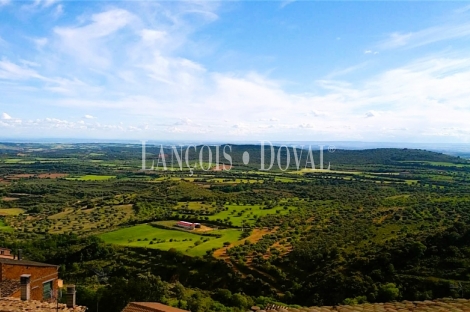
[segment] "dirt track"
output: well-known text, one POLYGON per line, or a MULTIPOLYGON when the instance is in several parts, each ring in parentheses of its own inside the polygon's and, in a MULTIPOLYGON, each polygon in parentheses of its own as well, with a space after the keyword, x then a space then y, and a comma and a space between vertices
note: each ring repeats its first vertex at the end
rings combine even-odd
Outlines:
POLYGON ((200 228, 196 228, 192 231, 195 232, 206 232, 213 231, 214 229, 210 227, 202 225, 201 226, 200 228))
POLYGON ((247 240, 251 242, 251 243, 255 243, 259 241, 264 235, 269 234, 275 233, 277 229, 271 230, 270 230, 266 228, 261 228, 263 229, 254 229, 252 234, 246 238, 233 243, 226 247, 221 248, 215 251, 214 251, 213 255, 215 258, 226 259, 228 258, 226 251, 229 248, 239 245, 244 244, 247 240))

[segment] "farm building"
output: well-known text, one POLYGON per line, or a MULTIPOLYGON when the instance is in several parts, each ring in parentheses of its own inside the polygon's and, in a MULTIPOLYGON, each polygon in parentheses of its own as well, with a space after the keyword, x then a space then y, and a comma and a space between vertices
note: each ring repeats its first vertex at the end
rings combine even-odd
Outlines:
POLYGON ((179 221, 176 225, 176 226, 187 229, 192 230, 196 229, 194 228, 199 228, 201 227, 200 223, 194 223, 183 221, 179 221))

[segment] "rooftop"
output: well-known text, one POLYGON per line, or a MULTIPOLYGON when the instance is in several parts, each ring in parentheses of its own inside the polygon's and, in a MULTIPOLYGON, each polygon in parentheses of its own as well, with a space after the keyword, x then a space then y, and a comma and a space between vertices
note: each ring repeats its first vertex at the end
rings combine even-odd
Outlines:
POLYGON ((3 247, 0 247, 0 258, 1 258, 13 259, 15 255, 11 254, 11 250, 3 247))
POLYGON ((372 311, 377 312, 396 311, 405 312, 409 311, 418 312, 441 312, 448 311, 459 312, 470 311, 470 300, 466 299, 438 299, 440 300, 412 301, 408 301, 384 303, 370 303, 346 306, 348 305, 343 305, 334 307, 328 306, 319 307, 289 308, 288 312, 328 312, 332 311, 345 312, 350 312, 372 311))
POLYGON ((131 302, 126 306, 122 312, 189 312, 186 310, 184 310, 166 305, 160 303, 150 302, 131 302))
POLYGON ((44 267, 59 267, 56 265, 48 264, 37 262, 26 260, 18 260, 10 259, 0 258, 0 263, 4 264, 21 265, 29 266, 44 267))
MULTIPOLYGON (((0 298, 0 312, 21 312, 25 311, 46 312, 56 312, 57 303, 51 303, 35 301, 22 301, 18 299, 14 298, 0 298)), ((59 311, 64 312, 85 312, 87 308, 79 306, 73 308, 67 308, 65 304, 59 304, 59 311)))

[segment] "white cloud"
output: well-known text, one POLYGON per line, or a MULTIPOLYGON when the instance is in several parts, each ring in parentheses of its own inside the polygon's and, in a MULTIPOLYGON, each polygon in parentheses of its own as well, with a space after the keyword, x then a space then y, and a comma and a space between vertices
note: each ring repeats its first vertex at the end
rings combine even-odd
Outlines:
MULTIPOLYGON (((43 11, 41 10, 46 10, 50 9, 56 4, 60 2, 60 0, 36 0, 32 1, 29 1, 21 7, 24 10, 29 11, 29 13, 37 13, 43 11)), ((55 13, 54 13, 57 17, 57 13, 58 7, 63 7, 61 6, 63 5, 59 4, 55 7, 55 13)))
MULTIPOLYGON (((268 135, 278 133, 286 136, 297 128, 311 129, 330 138, 345 139, 363 139, 372 134, 375 138, 393 132, 399 134, 405 132, 392 129, 406 129, 417 134, 422 133, 429 133, 428 129, 438 123, 443 125, 454 124, 463 126, 470 117, 467 102, 470 92, 465 86, 470 85, 470 58, 453 58, 440 56, 420 59, 403 66, 388 70, 361 83, 350 83, 331 80, 317 82, 324 90, 323 94, 303 95, 293 95, 283 91, 282 86, 276 82, 255 74, 239 76, 201 71, 198 76, 205 82, 200 88, 187 89, 181 94, 170 92, 168 88, 153 88, 147 96, 125 96, 111 101, 87 99, 68 99, 56 104, 78 108, 105 108, 137 116, 144 114, 149 118, 157 118, 161 120, 173 120, 165 131, 190 135, 208 133, 235 135, 268 135), (276 118, 266 118, 267 113, 281 116, 285 124, 277 123, 275 127, 259 123, 274 121, 276 118), (228 119, 233 124, 231 130, 225 131, 228 119), (180 117, 182 113, 190 115, 192 119, 180 117), (310 122, 312 117, 329 117, 317 118, 315 123, 310 122), (334 108, 334 115, 324 110, 334 108), (370 107, 382 107, 379 112, 370 107), (354 128, 354 137, 350 132, 354 128)), ((140 80, 143 86, 152 86, 152 81, 140 80)))
POLYGON ((10 79, 14 80, 21 79, 28 79, 32 78, 41 79, 45 79, 34 70, 30 69, 26 67, 22 67, 7 60, 8 59, 4 59, 0 61, 0 79, 10 79))
POLYGON ((327 112, 315 110, 313 110, 309 113, 315 117, 324 117, 330 115, 327 112))
POLYGON ((360 71, 360 70, 365 68, 369 63, 368 61, 355 65, 351 66, 341 69, 337 69, 333 71, 323 78, 327 81, 333 79, 337 79, 339 77, 343 76, 360 71))
POLYGON ((47 8, 60 1, 61 0, 35 0, 34 3, 35 6, 40 6, 44 8, 47 8))
POLYGON ((141 29, 140 35, 143 41, 150 43, 154 43, 163 40, 167 35, 168 34, 164 31, 149 29, 143 29, 142 31, 141 29))
POLYGON ((312 124, 308 123, 304 124, 299 125, 300 128, 308 129, 312 129, 316 127, 312 124))
POLYGON ((61 0, 45 0, 43 6, 45 7, 49 7, 56 3, 60 1, 61 0))
POLYGON ((290 4, 294 3, 297 0, 283 0, 282 2, 281 0, 280 8, 283 8, 289 5, 290 4))
POLYGON ((170 127, 165 130, 169 133, 184 133, 184 130, 181 129, 177 127, 170 127))
POLYGON ((48 43, 48 39, 46 38, 37 38, 33 39, 33 41, 38 49, 42 48, 48 43))
MULTIPOLYGON (((376 139, 390 134, 406 137, 407 133, 423 134, 438 133, 463 137, 465 132, 431 131, 436 124, 444 126, 453 125, 464 130, 466 122, 470 117, 467 102, 470 92, 466 86, 470 85, 470 57, 453 57, 441 55, 420 59, 403 66, 390 69, 361 83, 330 80, 317 82, 324 92, 313 94, 290 94, 284 91, 281 84, 254 73, 240 75, 213 73, 202 69, 191 73, 204 83, 198 88, 179 89, 150 87, 155 85, 152 79, 140 79, 141 72, 133 72, 147 94, 129 96, 126 92, 112 100, 96 99, 92 97, 68 98, 57 101, 55 105, 85 109, 90 108, 97 109, 104 108, 133 117, 146 116, 150 121, 150 127, 133 125, 132 133, 141 133, 154 131, 185 135, 206 134, 260 137, 268 135, 295 133, 300 129, 310 129, 325 139, 366 139, 372 135, 376 139), (282 117, 283 123, 276 122, 274 126, 260 122, 271 122, 277 119, 266 114, 282 117), (165 128, 151 121, 157 118, 164 124, 167 120, 165 128), (228 119, 233 126, 227 131, 228 119), (182 113, 192 117, 181 119, 182 113), (312 123, 312 117, 329 117, 317 119, 312 123)), ((73 130, 86 125, 88 131, 126 131, 127 127, 116 124, 84 125, 79 123, 66 123, 51 119, 48 125, 73 130)), ((177 84, 179 77, 168 74, 169 78, 177 84)), ((115 85, 124 90, 127 83, 115 85)), ((46 127, 42 122, 38 127, 46 127)), ((31 126, 24 122, 23 127, 31 126)))
POLYGON ((365 116, 366 118, 370 118, 379 116, 381 115, 374 111, 369 111, 367 112, 366 112, 365 116))
POLYGON ((455 13, 460 14, 464 13, 470 10, 470 5, 468 5, 463 7, 462 7, 456 10, 455 9, 455 13))
POLYGON ((187 118, 183 119, 182 119, 178 121, 173 124, 175 126, 196 126, 192 120, 187 118))
POLYGON ((0 0, 0 6, 4 6, 9 4, 10 2, 10 0, 0 0))
POLYGON ((40 67, 41 65, 35 62, 30 61, 22 59, 19 61, 24 65, 22 66, 29 67, 40 67))
POLYGON ((55 17, 61 16, 64 12, 64 9, 62 4, 60 4, 56 6, 55 13, 54 12, 55 17))
POLYGON ((404 47, 412 48, 447 40, 461 38, 470 36, 470 24, 469 22, 461 24, 449 24, 440 26, 436 26, 413 32, 401 33, 403 32, 397 32, 390 34, 388 38, 380 43, 379 46, 382 49, 390 49, 404 47))
POLYGON ((12 118, 10 115, 4 112, 3 114, 2 112, 2 118, 0 119, 5 120, 11 120, 12 118))
MULTIPOLYGON (((34 56, 0 60, 0 91, 11 94, 12 99, 26 94, 36 107, 78 111, 83 120, 73 122, 65 119, 43 118, 33 122, 25 121, 15 124, 26 129, 61 129, 80 134, 85 130, 100 136, 106 134, 123 137, 127 130, 135 136, 143 134, 154 135, 165 133, 190 136, 208 134, 207 138, 232 136, 254 139, 266 136, 290 138, 311 139, 312 133, 320 139, 360 139, 377 140, 383 137, 395 136, 440 134, 465 136, 465 125, 470 116, 467 100, 470 96, 470 58, 464 53, 433 55, 388 69, 362 80, 348 78, 347 74, 357 73, 373 61, 337 70, 317 82, 311 92, 297 94, 286 91, 286 84, 255 72, 220 72, 198 62, 187 52, 189 46, 196 46, 191 40, 191 34, 198 26, 211 20, 211 4, 184 4, 181 15, 165 10, 147 10, 151 17, 130 10, 112 9, 89 16, 84 14, 74 25, 66 24, 55 28, 53 37, 32 39, 38 48, 34 56), (126 120, 125 124, 107 120, 103 113, 99 123, 88 113, 101 110, 111 111, 109 119, 126 120), (463 131, 448 130, 451 125, 463 131), (195 23, 194 14, 203 18, 195 23)), ((396 39, 406 46, 412 43, 408 37, 418 36, 417 33, 397 34, 396 39)), ((13 120, 2 119, 2 125, 12 127, 13 120)), ((369 49, 363 52, 372 55, 375 50, 369 49)), ((161 6, 161 2, 145 4, 161 6)))
POLYGON ((98 65, 102 67, 109 66, 110 62, 107 56, 110 56, 109 46, 99 39, 105 38, 115 33, 119 30, 131 24, 137 18, 131 13, 122 9, 113 9, 104 12, 92 15, 90 23, 84 26, 68 27, 57 27, 53 30, 58 36, 60 40, 60 48, 82 62, 93 65, 98 65))

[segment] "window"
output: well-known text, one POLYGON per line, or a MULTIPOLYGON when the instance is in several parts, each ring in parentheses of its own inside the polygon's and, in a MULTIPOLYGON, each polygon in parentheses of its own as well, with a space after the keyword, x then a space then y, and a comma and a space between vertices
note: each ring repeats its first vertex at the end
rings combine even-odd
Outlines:
POLYGON ((51 299, 52 297, 53 285, 53 281, 49 281, 45 283, 43 283, 43 299, 51 299))

